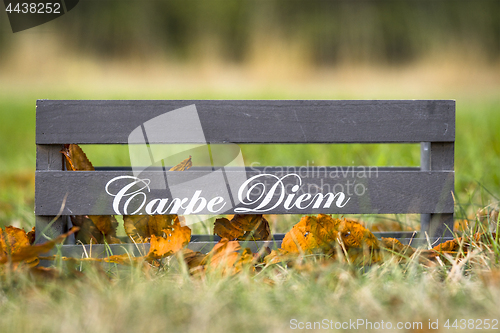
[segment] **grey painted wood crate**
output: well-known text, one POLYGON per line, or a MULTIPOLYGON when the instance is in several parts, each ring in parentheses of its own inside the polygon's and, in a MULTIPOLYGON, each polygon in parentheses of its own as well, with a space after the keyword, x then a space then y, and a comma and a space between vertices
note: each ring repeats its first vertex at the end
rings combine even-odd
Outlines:
MULTIPOLYGON (((36 116, 36 177, 35 208, 37 233, 45 229, 50 221, 60 215, 46 232, 52 237, 65 232, 70 224, 69 215, 105 215, 130 213, 130 206, 137 214, 161 211, 158 204, 163 199, 172 204, 161 213, 238 214, 421 214, 421 230, 427 232, 432 242, 450 239, 453 226, 454 203, 452 194, 454 185, 455 102, 450 100, 165 100, 106 100, 102 101, 80 100, 38 100, 36 116), (318 167, 302 166, 299 172, 280 167, 246 167, 214 164, 208 168, 195 167, 183 172, 167 171, 149 147, 155 144, 181 144, 186 143, 203 145, 224 144, 287 144, 312 143, 421 143, 421 167, 342 167, 328 166, 318 171, 318 167), (152 167, 131 168, 105 167, 89 172, 67 172, 60 149, 67 143, 88 144, 123 144, 143 146, 150 155, 152 167), (120 187, 113 187, 115 180, 139 180, 134 184, 145 184, 142 195, 128 201, 123 197, 117 199, 120 187), (199 200, 200 195, 206 195, 205 205, 200 209, 186 208, 181 199, 199 200), (344 190, 349 183, 360 185, 362 190, 347 195, 344 190), (201 191, 191 182, 195 180, 203 187, 201 191), (377 173, 368 178, 365 171, 377 173), (165 186, 151 186, 159 182, 165 186), (180 203, 174 211, 177 198, 180 203)), ((215 242, 193 234, 191 249, 211 248, 215 242)), ((406 233, 391 233, 406 242, 413 237, 406 233)), ((424 238, 420 233, 414 243, 424 238)), ((273 245, 280 244, 279 235, 273 245)), ((253 243, 257 247, 267 243, 253 243)), ((71 253, 71 245, 64 246, 71 253)))

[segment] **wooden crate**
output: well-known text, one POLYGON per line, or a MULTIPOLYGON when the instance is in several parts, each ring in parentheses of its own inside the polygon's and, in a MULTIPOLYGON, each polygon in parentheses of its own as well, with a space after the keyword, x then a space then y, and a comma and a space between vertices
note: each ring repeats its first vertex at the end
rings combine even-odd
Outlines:
MULTIPOLYGON (((338 170, 339 178, 326 177, 312 167, 302 167, 302 187, 320 183, 332 187, 349 182, 363 185, 365 193, 351 196, 345 205, 335 205, 338 195, 328 208, 324 199, 317 208, 313 203, 303 209, 300 203, 287 208, 283 203, 264 213, 269 214, 422 214, 422 230, 427 232, 432 242, 445 240, 452 237, 454 205, 453 199, 454 179, 455 103, 449 100, 136 100, 106 100, 102 101, 80 100, 38 100, 36 116, 36 144, 37 150, 35 208, 37 233, 43 230, 56 216, 60 215, 46 233, 52 237, 67 231, 69 223, 68 215, 113 215, 118 212, 113 207, 113 197, 105 193, 106 184, 113 178, 133 175, 132 169, 107 167, 88 172, 65 172, 61 150, 64 144, 128 144, 129 134, 135 129, 152 119, 173 110, 195 105, 203 131, 205 142, 186 142, 173 139, 149 138, 148 144, 214 143, 255 144, 348 143, 420 143, 421 148, 421 168, 399 167, 378 167, 376 177, 360 178, 354 168, 329 166, 327 170, 338 170)), ((182 172, 166 172, 180 182, 210 174, 212 169, 193 168, 182 172)), ((280 178, 288 172, 279 167, 252 167, 245 170, 247 179, 263 173, 280 178)), ((214 243, 200 236, 194 236, 190 247, 197 249, 204 241, 208 247, 214 243)), ((152 191, 154 198, 172 198, 168 188, 152 191)), ((162 168, 145 172, 144 176, 153 179, 166 173, 162 168)), ((412 236, 408 233, 389 234, 407 241, 412 236)), ((286 177, 281 180, 286 185, 291 185, 295 177, 286 177)), ((224 169, 226 176, 240 171, 229 168, 224 169)), ((235 205, 227 214, 238 212, 238 207, 252 207, 235 205)), ((274 244, 279 245, 282 235, 277 235, 274 244)))

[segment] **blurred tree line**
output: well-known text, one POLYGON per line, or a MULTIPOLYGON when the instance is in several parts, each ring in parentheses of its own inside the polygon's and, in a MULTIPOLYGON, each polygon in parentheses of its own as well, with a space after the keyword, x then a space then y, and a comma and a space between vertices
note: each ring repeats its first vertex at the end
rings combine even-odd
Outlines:
POLYGON ((480 55, 481 59, 488 62, 498 61, 500 52, 500 0, 345 0, 341 1, 321 0, 237 0, 94 1, 82 0, 75 9, 54 22, 60 29, 60 41, 76 51, 107 57, 150 56, 154 54, 181 61, 195 60, 210 52, 222 60, 237 63, 245 62, 249 56, 269 47, 275 42, 281 43, 285 49, 290 44, 301 50, 307 60, 316 65, 329 65, 345 61, 379 63, 405 63, 446 50, 461 56, 480 55))

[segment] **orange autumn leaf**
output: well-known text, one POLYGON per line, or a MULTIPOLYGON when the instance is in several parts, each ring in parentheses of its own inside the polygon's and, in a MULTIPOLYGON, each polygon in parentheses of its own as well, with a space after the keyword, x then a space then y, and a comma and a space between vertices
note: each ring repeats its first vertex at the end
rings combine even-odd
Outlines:
POLYGON ((274 250, 274 248, 272 251, 263 258, 263 262, 268 265, 275 264, 282 262, 286 262, 297 258, 297 254, 290 253, 282 249, 278 249, 274 250))
POLYGON ((31 245, 28 237, 25 231, 22 229, 11 226, 7 226, 4 231, 0 228, 1 235, 0 236, 0 254, 2 257, 11 255, 19 252, 21 248, 23 248, 31 245))
POLYGON ((189 157, 170 169, 168 170, 171 171, 184 171, 188 169, 193 166, 192 165, 191 156, 189 156, 189 157))
POLYGON ((76 216, 71 216, 71 221, 73 225, 79 228, 79 230, 75 236, 76 241, 85 244, 100 244, 104 243, 104 236, 88 216, 83 216, 80 215, 76 216))
POLYGON ((347 249, 356 248, 361 248, 368 247, 372 249, 378 249, 379 247, 378 240, 371 232, 356 221, 344 219, 338 224, 338 232, 341 239, 344 245, 347 249))
POLYGON ((111 215, 88 215, 89 218, 98 230, 99 232, 103 234, 108 244, 112 244, 121 243, 121 241, 117 238, 116 234, 117 226, 118 228, 118 223, 115 217, 111 215))
POLYGON ((150 249, 148 254, 148 258, 153 258, 155 259, 174 254, 188 244, 191 238, 191 229, 186 226, 181 226, 178 215, 176 216, 172 224, 163 229, 163 236, 151 235, 150 245, 150 249))
MULTIPOLYGON (((12 248, 16 250, 7 255, 0 256, 0 263, 4 264, 10 261, 14 263, 23 261, 29 263, 31 263, 38 260, 38 256, 49 251, 57 244, 63 242, 65 238, 77 231, 79 229, 74 227, 70 231, 42 244, 32 245, 26 245, 19 247, 17 243, 12 248)), ((19 240, 21 244, 25 244, 25 240, 21 238, 19 240)), ((9 228, 14 228, 12 227, 6 227, 9 228)), ((2 237, 3 239, 3 232, 2 237)))
POLYGON ((214 233, 222 238, 226 238, 232 240, 236 239, 240 240, 244 240, 248 239, 253 240, 265 240, 269 239, 270 233, 269 222, 261 215, 234 215, 231 221, 226 218, 221 218, 216 220, 214 226, 214 233))
POLYGON ((281 248, 286 251, 291 253, 310 252, 314 251, 320 248, 321 241, 311 231, 311 226, 309 222, 311 217, 307 216, 301 219, 285 236, 282 242, 281 248))
POLYGON ((93 171, 95 170, 92 164, 83 151, 77 144, 66 144, 60 152, 65 156, 66 164, 66 169, 73 171, 93 171))
POLYGON ((174 224, 176 219, 179 220, 178 215, 133 215, 127 216, 127 215, 123 217, 124 221, 124 227, 127 234, 130 237, 137 243, 147 242, 152 236, 164 236, 164 230, 170 228, 174 224))
POLYGON ((235 273, 236 271, 234 267, 240 256, 239 251, 242 249, 238 241, 230 241, 224 238, 219 241, 201 262, 201 265, 206 266, 212 270, 217 269, 221 269, 223 273, 235 273))
POLYGON ((206 257, 207 257, 207 255, 200 252, 191 250, 187 248, 183 249, 182 254, 184 261, 190 270, 195 269, 201 266, 201 264, 206 257))
POLYGON ((292 253, 307 252, 307 253, 319 251, 327 252, 331 247, 331 243, 337 241, 339 235, 338 230, 341 220, 339 219, 333 219, 330 215, 319 214, 317 217, 313 216, 306 216, 301 219, 284 238, 282 244, 282 249, 292 253))
POLYGON ((34 244, 36 235, 35 227, 32 227, 32 230, 27 233, 28 241, 29 239, 30 244, 34 244))
POLYGON ((307 253, 316 252, 331 253, 339 244, 346 251, 353 249, 362 250, 366 248, 375 249, 379 249, 378 240, 371 232, 356 221, 344 219, 333 219, 330 215, 319 214, 317 217, 313 216, 304 216, 285 236, 282 243, 282 249, 292 253, 298 253, 303 252, 307 253))
POLYGON ((459 239, 455 239, 449 240, 443 243, 436 245, 432 250, 439 252, 455 252, 460 250, 460 244, 461 238, 457 238, 459 239))

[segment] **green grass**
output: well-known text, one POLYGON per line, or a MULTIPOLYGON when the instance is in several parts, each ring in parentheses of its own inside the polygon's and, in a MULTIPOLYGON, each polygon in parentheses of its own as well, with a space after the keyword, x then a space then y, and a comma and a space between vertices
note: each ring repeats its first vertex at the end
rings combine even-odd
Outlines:
MULTIPOLYGON (((83 273, 64 273, 58 278, 37 279, 22 271, 0 276, 0 329, 5 332, 141 332, 290 332, 295 318, 299 322, 347 322, 361 319, 372 322, 390 322, 395 326, 399 322, 422 323, 423 330, 414 329, 413 332, 426 332, 430 321, 439 321, 440 331, 449 331, 443 328, 446 320, 498 319, 500 306, 499 272, 492 256, 475 253, 460 262, 451 258, 446 267, 438 265, 427 269, 415 262, 400 265, 392 261, 370 267, 357 267, 338 262, 323 265, 318 258, 310 258, 287 268, 281 265, 269 265, 256 274, 245 271, 235 276, 224 276, 215 271, 203 277, 192 277, 187 274, 186 267, 175 258, 165 262, 160 269, 151 269, 147 275, 139 268, 112 269, 105 271, 98 267, 84 266, 83 273)), ((365 330, 363 325, 358 331, 383 331, 379 330, 365 330)), ((413 330, 393 330, 399 332, 413 330)))

